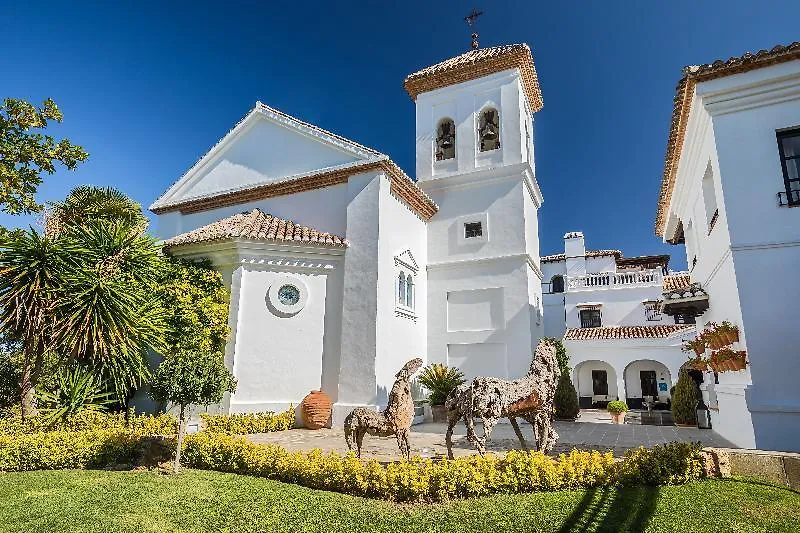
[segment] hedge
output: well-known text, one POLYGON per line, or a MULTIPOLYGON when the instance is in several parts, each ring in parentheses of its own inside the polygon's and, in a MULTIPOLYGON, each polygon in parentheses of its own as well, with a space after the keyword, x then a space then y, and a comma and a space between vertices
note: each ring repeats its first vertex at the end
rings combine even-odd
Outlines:
POLYGON ((239 435, 289 430, 294 427, 295 419, 294 409, 291 407, 278 415, 272 412, 254 413, 247 413, 224 415, 214 415, 207 413, 199 413, 204 423, 206 431, 231 435, 239 435))
POLYGON ((107 413, 96 411, 84 410, 66 419, 54 423, 41 416, 28 417, 24 422, 18 417, 0 418, 0 435, 32 434, 55 431, 66 431, 70 432, 81 431, 124 430, 137 432, 148 435, 171 435, 177 433, 177 420, 173 415, 163 414, 155 416, 145 415, 138 416, 130 415, 126 418, 125 413, 107 413))
POLYGON ((21 471, 51 469, 65 469, 95 467, 101 467, 111 464, 130 464, 135 458, 138 444, 149 437, 141 432, 113 429, 109 430, 75 431, 56 431, 33 433, 19 433, 15 435, 0 435, 0 471, 21 471))
POLYGON ((374 460, 364 462, 349 454, 345 456, 314 450, 310 452, 290 452, 278 446, 254 444, 241 437, 210 433, 200 433, 187 438, 184 458, 187 465, 196 468, 264 477, 317 489, 329 490, 360 496, 398 501, 437 501, 494 494, 564 490, 615 484, 641 483, 654 485, 682 483, 704 477, 699 444, 673 443, 647 450, 642 448, 629 452, 622 461, 616 463, 610 453, 573 451, 553 459, 539 452, 510 451, 502 457, 476 456, 438 461, 416 457, 408 461, 393 462, 383 465, 374 460))

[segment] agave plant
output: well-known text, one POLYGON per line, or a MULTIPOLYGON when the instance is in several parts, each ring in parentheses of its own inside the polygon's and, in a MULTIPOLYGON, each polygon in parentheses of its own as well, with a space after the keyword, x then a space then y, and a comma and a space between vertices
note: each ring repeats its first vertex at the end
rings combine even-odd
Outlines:
POLYGON ((52 423, 66 419, 84 410, 105 411, 113 401, 111 392, 106 391, 104 381, 91 368, 80 365, 75 365, 70 367, 60 370, 57 376, 57 389, 51 392, 45 391, 39 393, 39 399, 42 406, 40 413, 48 422, 52 423))
POLYGON ((419 378, 419 382, 431 392, 428 400, 431 405, 443 405, 449 393, 457 386, 465 382, 463 373, 458 369, 454 367, 449 367, 438 363, 434 363, 424 368, 419 378))

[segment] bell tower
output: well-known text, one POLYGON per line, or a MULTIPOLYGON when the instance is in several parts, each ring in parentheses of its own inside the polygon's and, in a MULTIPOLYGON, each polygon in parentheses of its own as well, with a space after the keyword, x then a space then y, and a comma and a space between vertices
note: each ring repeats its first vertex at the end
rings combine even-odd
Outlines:
MULTIPOLYGON (((533 349, 543 334, 541 275, 539 263, 538 210, 543 200, 535 175, 533 143, 533 115, 542 108, 542 97, 530 49, 525 43, 485 48, 477 48, 409 75, 403 85, 416 104, 416 174, 418 185, 439 204, 439 212, 428 222, 428 360, 460 367, 468 377, 478 375, 518 377, 527 373, 533 349)), ((473 45, 477 47, 477 34, 473 34, 473 45)))

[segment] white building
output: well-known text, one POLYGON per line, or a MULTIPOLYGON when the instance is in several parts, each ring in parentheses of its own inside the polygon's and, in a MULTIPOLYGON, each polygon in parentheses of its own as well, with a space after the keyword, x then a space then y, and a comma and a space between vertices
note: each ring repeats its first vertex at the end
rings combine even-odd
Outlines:
POLYGON ((416 104, 416 184, 385 155, 259 103, 150 207, 158 216, 158 232, 170 254, 193 258, 209 257, 231 289, 230 324, 232 331, 225 359, 239 381, 238 389, 222 407, 233 412, 275 410, 297 403, 312 389, 322 389, 335 401, 333 423, 337 425, 354 406, 384 406, 397 370, 412 357, 461 367, 468 376, 482 374, 516 378, 528 370, 532 349, 544 333, 537 214, 543 200, 534 173, 532 115, 543 106, 530 49, 525 44, 474 50, 408 76, 404 86, 416 104))
POLYGON ((642 408, 645 399, 664 404, 671 400, 670 390, 676 381, 680 367, 687 361, 687 355, 681 351, 683 341, 694 337, 693 317, 672 317, 664 315, 657 309, 664 287, 684 286, 688 281, 687 274, 667 274, 669 256, 646 256, 625 258, 619 250, 586 250, 583 233, 571 232, 564 236, 564 253, 542 257, 546 336, 561 338, 570 356, 574 382, 582 408, 587 408, 616 399, 625 400, 631 408, 642 408))
POLYGON ((797 326, 796 309, 800 296, 797 274, 800 263, 800 210, 792 208, 800 205, 800 42, 791 45, 710 64, 686 68, 677 89, 655 229, 658 236, 672 244, 685 243, 692 282, 699 284, 690 291, 667 291, 664 301, 665 312, 697 313, 698 330, 711 322, 730 321, 740 328, 739 350, 745 350, 749 364, 745 370, 718 373, 717 384, 710 373, 703 387, 707 401, 713 406, 712 419, 714 430, 739 446, 800 452, 800 349, 792 333, 797 326))

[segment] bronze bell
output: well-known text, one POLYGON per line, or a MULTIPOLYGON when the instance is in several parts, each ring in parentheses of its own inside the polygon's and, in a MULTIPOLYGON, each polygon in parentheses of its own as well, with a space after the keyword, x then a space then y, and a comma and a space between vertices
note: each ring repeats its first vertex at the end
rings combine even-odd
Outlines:
POLYGON ((482 137, 486 140, 496 140, 498 136, 496 127, 492 123, 487 123, 484 129, 482 137))

